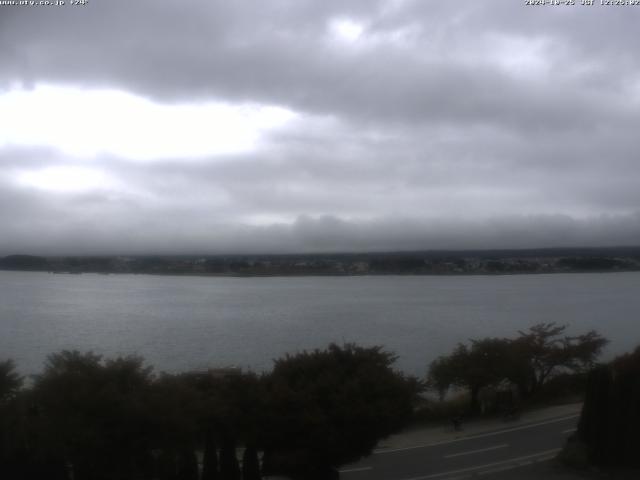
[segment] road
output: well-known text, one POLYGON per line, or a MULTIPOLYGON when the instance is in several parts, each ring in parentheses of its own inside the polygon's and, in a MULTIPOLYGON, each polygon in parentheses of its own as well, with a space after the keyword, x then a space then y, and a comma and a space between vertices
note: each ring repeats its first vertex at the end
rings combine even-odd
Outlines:
POLYGON ((479 476, 490 479, 495 474, 526 465, 547 461, 555 457, 571 432, 575 430, 579 414, 572 414, 556 418, 547 419, 529 424, 522 424, 460 438, 400 448, 394 448, 376 451, 373 455, 357 463, 341 469, 341 480, 448 480, 479 476))

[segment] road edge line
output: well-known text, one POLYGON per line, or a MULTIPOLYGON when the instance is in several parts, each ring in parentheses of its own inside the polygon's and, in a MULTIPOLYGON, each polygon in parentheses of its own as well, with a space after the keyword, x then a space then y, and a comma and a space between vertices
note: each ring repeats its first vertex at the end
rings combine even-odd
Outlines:
POLYGON ((552 455, 561 451, 561 448, 557 448, 528 455, 482 465, 467 467, 463 469, 454 470, 432 474, 424 476, 405 478, 401 480, 423 480, 457 474, 476 471, 484 468, 507 464, 511 464, 515 462, 519 462, 537 457, 544 457, 552 455))
POLYGON ((371 455, 387 454, 401 451, 405 451, 453 443, 496 435, 502 434, 548 424, 554 423, 579 417, 580 413, 552 419, 535 423, 529 423, 514 427, 477 434, 462 437, 449 440, 440 441, 431 443, 390 449, 378 449, 373 451, 371 455))

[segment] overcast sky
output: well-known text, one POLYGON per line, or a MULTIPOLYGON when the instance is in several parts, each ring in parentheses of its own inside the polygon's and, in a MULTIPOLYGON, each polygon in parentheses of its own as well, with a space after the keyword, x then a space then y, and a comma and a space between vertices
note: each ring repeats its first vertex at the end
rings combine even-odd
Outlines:
POLYGON ((523 1, 298 0, 250 1, 89 0, 87 6, 0 6, 0 253, 148 253, 299 252, 464 248, 624 245, 640 245, 640 57, 638 50, 640 7, 584 6, 526 7, 523 1))

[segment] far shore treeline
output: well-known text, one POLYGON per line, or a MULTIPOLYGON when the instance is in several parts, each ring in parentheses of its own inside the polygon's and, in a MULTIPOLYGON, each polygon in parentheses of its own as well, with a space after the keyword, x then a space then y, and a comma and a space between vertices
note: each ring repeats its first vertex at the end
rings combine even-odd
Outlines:
MULTIPOLYGON (((232 368, 217 368, 173 374, 157 373, 137 356, 106 358, 90 352, 64 351, 49 355, 41 372, 25 383, 11 360, 0 361, 0 479, 103 480, 130 479, 185 480, 255 480, 264 475, 283 474, 295 479, 338 479, 337 468, 370 454, 379 440, 416 421, 449 421, 451 414, 467 416, 517 410, 568 394, 583 396, 588 375, 607 341, 593 330, 576 336, 565 336, 565 326, 545 322, 520 333, 516 338, 490 338, 471 340, 431 363, 423 380, 404 375, 393 368, 396 356, 380 347, 361 347, 354 344, 330 345, 326 349, 287 355, 275 361, 272 370, 261 375, 232 368), (466 393, 464 403, 444 399, 446 390, 453 386, 466 393), (424 394, 428 391, 441 394, 441 399, 424 394), (449 403, 463 410, 446 410, 449 403)), ((595 441, 593 422, 601 422, 599 408, 615 410, 618 401, 637 417, 631 406, 639 399, 626 396, 626 389, 638 393, 638 352, 621 360, 629 374, 613 396, 605 392, 613 385, 601 368, 597 381, 589 377, 589 405, 580 427, 582 451, 603 451, 589 443, 595 441)), ((614 439, 616 434, 609 428, 608 435, 614 439)))
POLYGON ((640 271, 640 247, 619 247, 615 248, 556 248, 523 250, 435 251, 272 255, 265 254, 221 255, 140 255, 58 256, 10 255, 0 258, 0 270, 41 271, 56 273, 137 273, 148 274, 238 276, 334 275, 363 275, 408 274, 412 275, 501 274, 632 271, 640 271))

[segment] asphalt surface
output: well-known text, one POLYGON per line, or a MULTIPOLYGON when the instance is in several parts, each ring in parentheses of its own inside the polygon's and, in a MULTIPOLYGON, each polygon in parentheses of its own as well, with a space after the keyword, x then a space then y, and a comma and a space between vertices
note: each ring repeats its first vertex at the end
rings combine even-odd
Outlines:
POLYGON ((355 464, 343 467, 341 471, 341 480, 447 480, 467 478, 505 478, 505 473, 516 469, 538 465, 549 461, 555 457, 578 422, 578 414, 574 414, 510 426, 467 436, 417 445, 379 450, 369 457, 355 464))

